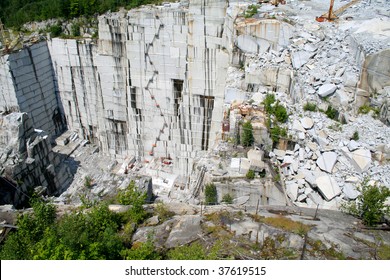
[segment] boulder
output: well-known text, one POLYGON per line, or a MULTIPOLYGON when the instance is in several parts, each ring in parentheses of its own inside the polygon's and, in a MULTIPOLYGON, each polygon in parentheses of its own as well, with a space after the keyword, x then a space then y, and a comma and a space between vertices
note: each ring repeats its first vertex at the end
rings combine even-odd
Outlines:
POLYGON ((369 150, 362 148, 356 150, 352 152, 349 151, 348 148, 344 147, 340 149, 344 155, 349 161, 352 164, 356 171, 361 173, 365 171, 370 167, 371 163, 371 153, 369 150))
POLYGON ((350 152, 357 150, 359 147, 360 146, 359 143, 354 140, 352 140, 348 143, 348 147, 349 151, 352 151, 350 152))
POLYGON ((329 201, 333 199, 335 197, 341 194, 341 190, 338 184, 335 180, 335 179, 328 175, 324 175, 316 178, 316 184, 317 182, 318 189, 326 200, 329 201))
POLYGON ((359 192, 354 185, 348 183, 344 185, 343 189, 343 193, 344 193, 346 198, 350 200, 352 200, 356 199, 359 194, 359 192))
POLYGON ((299 120, 294 120, 292 127, 293 130, 296 130, 300 132, 306 132, 305 128, 302 126, 301 122, 297 121, 299 120))
POLYGON ((298 196, 298 192, 299 186, 297 183, 291 183, 287 182, 286 185, 286 193, 290 198, 292 201, 296 201, 298 196))
POLYGON ((318 95, 321 97, 326 97, 332 94, 336 91, 337 87, 335 84, 323 84, 318 90, 318 95))
POLYGON ((311 193, 307 194, 307 202, 309 207, 316 207, 318 205, 322 205, 324 202, 321 196, 316 192, 309 192, 311 193))
POLYGON ((304 117, 301 121, 301 124, 304 129, 311 129, 313 127, 314 123, 312 119, 308 117, 304 117))
POLYGON ((158 224, 159 222, 159 218, 158 216, 154 216, 146 220, 145 224, 148 226, 154 226, 158 224))
POLYGON ((172 229, 165 243, 166 248, 171 248, 187 244, 192 242, 198 239, 201 232, 201 220, 202 218, 198 215, 190 215, 186 216, 183 216, 179 221, 172 229))
POLYGON ((319 157, 316 162, 318 166, 320 169, 329 173, 331 173, 334 166, 337 161, 337 157, 338 157, 337 153, 333 152, 326 152, 319 156, 319 157))
POLYGON ((309 52, 305 51, 298 51, 292 54, 292 64, 294 69, 298 69, 302 66, 306 64, 310 59, 310 58, 314 56, 314 53, 309 52))

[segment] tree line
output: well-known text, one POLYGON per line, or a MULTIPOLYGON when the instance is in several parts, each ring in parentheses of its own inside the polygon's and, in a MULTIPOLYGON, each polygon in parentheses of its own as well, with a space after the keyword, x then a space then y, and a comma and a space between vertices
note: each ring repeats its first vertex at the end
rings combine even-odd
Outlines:
POLYGON ((109 10, 114 11, 118 10, 119 7, 132 8, 142 5, 161 2, 157 0, 0 0, 0 17, 6 27, 19 27, 28 22, 33 21, 40 21, 55 18, 63 18, 67 19, 82 16, 90 16, 103 13, 109 10))

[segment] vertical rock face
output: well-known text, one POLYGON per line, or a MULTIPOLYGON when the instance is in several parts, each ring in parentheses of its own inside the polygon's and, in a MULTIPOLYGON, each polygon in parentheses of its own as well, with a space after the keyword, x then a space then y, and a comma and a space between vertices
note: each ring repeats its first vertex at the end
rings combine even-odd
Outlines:
POLYGON ((60 166, 60 161, 59 156, 52 151, 48 135, 40 130, 34 130, 31 120, 26 113, 12 113, 6 116, 0 115, 0 124, 1 122, 0 137, 0 204, 12 204, 18 207, 24 203, 32 187, 41 186, 41 191, 49 195, 54 195, 61 191, 67 184, 70 178, 70 174, 66 168, 60 166))
POLYGON ((0 96, 3 100, 0 104, 0 110, 4 112, 17 111, 28 112, 34 126, 44 130, 51 135, 55 135, 64 129, 65 125, 60 104, 57 98, 55 84, 55 78, 49 53, 46 42, 41 42, 25 48, 18 52, 2 57, 0 61, 0 96))
POLYGON ((175 169, 183 175, 189 175, 192 167, 192 158, 200 151, 208 150, 219 136, 223 112, 223 97, 229 56, 224 45, 224 28, 226 12, 226 1, 192 1, 188 8, 184 8, 177 4, 173 4, 169 7, 148 7, 110 15, 104 15, 99 18, 99 38, 97 46, 91 41, 54 39, 48 43, 51 56, 58 81, 58 88, 69 128, 78 132, 84 137, 100 145, 103 152, 119 158, 124 158, 129 155, 136 155, 138 159, 169 158, 173 159, 175 169))

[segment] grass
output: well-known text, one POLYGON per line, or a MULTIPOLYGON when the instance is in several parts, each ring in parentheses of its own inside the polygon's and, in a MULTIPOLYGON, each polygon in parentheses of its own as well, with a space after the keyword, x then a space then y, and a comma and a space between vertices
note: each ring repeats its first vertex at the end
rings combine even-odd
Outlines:
POLYGON ((277 217, 272 217, 260 218, 260 222, 262 222, 268 225, 291 232, 295 233, 299 235, 303 236, 308 232, 310 231, 311 227, 311 226, 303 224, 303 223, 295 221, 292 220, 283 216, 275 216, 277 217))
POLYGON ((358 113, 361 114, 367 114, 371 111, 373 111, 373 115, 374 117, 378 117, 380 112, 380 109, 378 108, 373 107, 367 104, 365 104, 360 107, 359 106, 358 113))
POLYGON ((317 111, 317 107, 315 103, 312 103, 308 102, 304 105, 303 110, 305 111, 309 111, 313 112, 317 111))

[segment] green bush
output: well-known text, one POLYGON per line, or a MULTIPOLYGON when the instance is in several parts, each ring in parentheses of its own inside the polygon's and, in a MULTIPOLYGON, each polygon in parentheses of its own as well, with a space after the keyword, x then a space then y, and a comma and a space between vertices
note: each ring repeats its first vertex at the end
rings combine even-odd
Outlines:
POLYGON ((205 260, 210 259, 211 255, 208 254, 204 246, 197 242, 196 242, 189 245, 186 245, 174 248, 169 251, 168 250, 167 256, 169 260, 205 260))
POLYGON ((50 36, 53 37, 58 37, 60 36, 62 32, 62 28, 60 24, 55 24, 57 25, 53 25, 49 28, 50 36))
POLYGON ((352 140, 358 141, 359 139, 359 135, 358 131, 355 131, 352 136, 351 139, 352 140))
POLYGON ((366 179, 359 188, 360 194, 355 201, 343 205, 343 210, 362 219, 364 224, 368 226, 372 226, 376 224, 381 222, 384 216, 390 214, 390 206, 384 204, 389 196, 390 198, 390 190, 384 186, 369 185, 366 179))
POLYGON ((71 33, 73 37, 79 37, 81 35, 80 30, 80 25, 77 23, 73 23, 71 27, 71 33))
POLYGON ((358 113, 361 114, 367 114, 371 111, 373 111, 373 115, 374 117, 378 117, 380 112, 380 109, 375 107, 371 107, 370 105, 366 104, 364 105, 360 107, 359 106, 358 113))
POLYGON ((361 105, 363 106, 359 107, 358 112, 360 114, 367 114, 371 111, 371 107, 369 105, 365 104, 366 105, 361 105))
POLYGON ((145 204, 147 196, 146 192, 142 192, 138 190, 136 186, 134 181, 132 181, 125 190, 120 191, 117 195, 117 199, 120 204, 125 205, 131 205, 131 207, 127 213, 126 213, 133 222, 137 224, 141 223, 147 216, 147 214, 142 205, 145 204))
POLYGON ((249 5, 247 10, 246 11, 244 15, 245 18, 250 18, 254 16, 254 15, 258 13, 258 9, 257 5, 251 4, 253 5, 249 5))
POLYGON ((160 222, 163 222, 173 217, 175 213, 169 210, 169 209, 165 203, 161 202, 157 204, 155 208, 155 214, 157 214, 160 222))
POLYGON ((248 172, 246 174, 246 178, 250 180, 254 179, 255 177, 255 172, 252 170, 248 170, 248 172))
POLYGON ((288 120, 288 116, 286 108, 282 105, 278 104, 280 103, 278 101, 274 108, 274 114, 278 122, 284 123, 288 120))
POLYGON ((222 201, 223 202, 227 204, 232 204, 233 202, 233 197, 228 193, 224 195, 223 194, 222 201))
POLYGON ((277 125, 270 129, 271 134, 271 138, 273 142, 274 143, 275 143, 279 142, 280 138, 283 138, 287 137, 287 130, 284 128, 277 125))
POLYGON ((247 121, 242 125, 242 129, 243 129, 241 137, 241 141, 240 141, 242 145, 247 147, 252 145, 254 141, 253 130, 253 128, 251 122, 247 121))
POLYGON ((205 204, 208 205, 214 205, 218 203, 217 192, 216 186, 214 184, 210 183, 205 186, 205 204))
POLYGON ((303 106, 304 111, 309 111, 313 112, 317 111, 317 107, 315 103, 313 103, 307 102, 304 106, 304 108, 303 106))
POLYGON ((87 176, 84 177, 84 186, 87 188, 91 188, 92 186, 93 181, 91 177, 87 175, 87 176))
POLYGON ((272 106, 275 102, 276 101, 275 96, 274 94, 267 94, 266 97, 263 102, 266 113, 270 114, 269 115, 273 114, 273 108, 272 106))
POLYGON ((335 120, 337 120, 338 114, 338 113, 337 109, 334 109, 330 104, 325 112, 325 114, 326 114, 328 118, 335 120))

